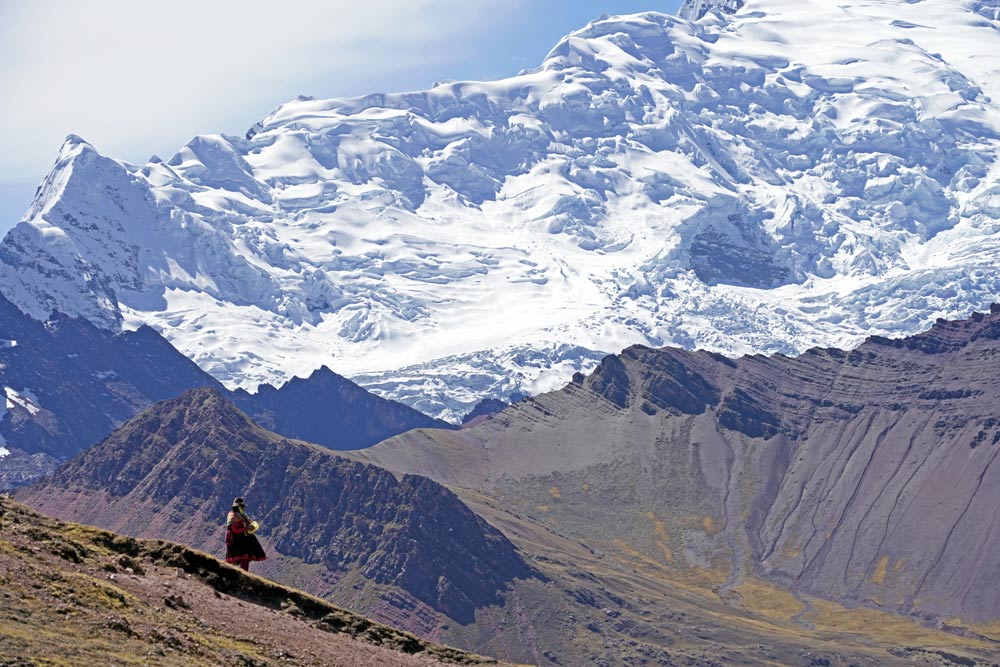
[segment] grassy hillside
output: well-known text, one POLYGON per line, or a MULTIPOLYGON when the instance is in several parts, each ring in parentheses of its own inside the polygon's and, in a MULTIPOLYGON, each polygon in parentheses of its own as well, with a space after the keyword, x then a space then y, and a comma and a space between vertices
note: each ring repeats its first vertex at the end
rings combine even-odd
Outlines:
POLYGON ((5 497, 0 497, 0 655, 4 666, 158 665, 178 667, 348 665, 422 666, 443 664, 492 665, 497 661, 422 641, 415 636, 380 625, 303 593, 242 572, 200 552, 170 542, 133 539, 95 528, 51 520, 5 497))

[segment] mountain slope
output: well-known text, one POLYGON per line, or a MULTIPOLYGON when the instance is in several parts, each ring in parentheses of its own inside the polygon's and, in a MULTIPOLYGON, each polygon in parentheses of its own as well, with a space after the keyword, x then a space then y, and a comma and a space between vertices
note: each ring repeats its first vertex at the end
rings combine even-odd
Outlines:
POLYGON ((415 602, 467 623, 477 607, 499 603, 508 581, 534 576, 507 539, 466 508, 452 493, 426 478, 406 475, 400 481, 384 470, 337 457, 323 448, 280 438, 254 425, 215 389, 197 389, 148 409, 35 487, 19 491, 17 496, 44 512, 139 536, 176 539, 205 549, 219 549, 221 523, 234 497, 245 496, 257 509, 253 516, 269 527, 264 533, 280 557, 264 564, 264 572, 305 565, 314 571, 309 589, 325 593, 338 584, 348 589, 358 575, 374 585, 395 586, 415 602))
MULTIPOLYGON (((778 664, 822 664, 939 665, 939 651, 963 660, 970 667, 986 667, 992 645, 986 637, 954 637, 884 613, 847 610, 807 595, 796 598, 759 580, 742 582, 739 601, 724 602, 709 586, 718 584, 717 571, 690 576, 627 547, 612 550, 599 541, 577 539, 560 508, 559 488, 546 490, 548 510, 510 511, 488 496, 463 490, 468 506, 427 478, 395 477, 381 469, 343 459, 320 447, 288 441, 253 426, 215 391, 197 389, 176 400, 158 404, 37 486, 19 490, 17 496, 56 515, 86 520, 134 534, 170 537, 222 553, 221 519, 232 494, 244 493, 262 524, 260 533, 271 558, 253 569, 282 583, 299 587, 369 617, 414 632, 427 639, 530 664, 600 664, 617 667, 639 664, 738 664, 757 667, 778 664), (798 611, 808 612, 808 623, 797 621, 798 611)), ((615 519, 627 527, 633 518, 621 511, 615 519)), ((423 431, 451 438, 462 432, 423 431)), ((568 500, 573 489, 561 488, 568 500)))
MULTIPOLYGON (((107 436, 115 428, 157 401, 173 398, 191 388, 209 386, 225 392, 221 384, 172 347, 169 342, 148 326, 115 334, 98 328, 85 320, 56 316, 44 324, 27 317, 0 295, 0 490, 28 482, 107 436)), ((450 427, 407 406, 378 397, 325 368, 306 378, 294 378, 278 389, 263 384, 255 395, 242 391, 226 393, 259 422, 288 437, 300 437, 336 449, 358 449, 416 427, 450 427)))
POLYGON ((11 453, 0 459, 0 489, 32 479, 105 437, 116 427, 155 402, 175 396, 188 389, 201 386, 223 386, 172 347, 163 337, 150 327, 114 334, 98 329, 85 320, 56 317, 44 325, 26 316, 0 295, 0 407, 0 445, 11 453))
POLYGON ((479 426, 456 432, 416 431, 385 442, 356 456, 396 470, 424 474, 448 484, 486 494, 509 511, 558 525, 563 534, 603 551, 634 552, 695 579, 721 571, 724 576, 714 584, 723 596, 737 594, 742 583, 760 576, 795 592, 947 622, 980 623, 1000 620, 998 500, 1000 429, 995 408, 1000 395, 996 360, 1000 354, 1000 305, 990 313, 955 322, 939 321, 929 332, 901 340, 873 338, 851 352, 817 348, 797 357, 745 357, 735 361, 711 353, 636 347, 604 360, 594 374, 555 392, 521 402, 479 426))
POLYGON ((8 664, 145 664, 217 667, 225 665, 325 665, 334 666, 381 665, 397 667, 448 664, 498 664, 494 660, 427 643, 415 637, 372 622, 307 595, 243 573, 204 554, 176 544, 137 540, 88 527, 54 521, 0 496, 0 596, 5 601, 0 614, 0 653, 8 664))
POLYGON ((447 83, 423 92, 331 100, 297 99, 281 106, 242 137, 199 135, 170 159, 134 166, 108 159, 77 137, 69 138, 24 221, 0 245, 0 292, 37 319, 56 309, 112 329, 150 324, 226 385, 248 387, 308 374, 323 363, 413 406, 456 421, 482 398, 548 390, 629 344, 694 346, 724 352, 799 352, 813 345, 851 345, 868 334, 914 334, 941 316, 963 316, 988 304, 1000 287, 996 269, 1000 127, 1000 24, 996 0, 861 1, 756 0, 732 14, 709 14, 697 22, 651 13, 598 20, 560 41, 539 68, 502 81, 447 83))

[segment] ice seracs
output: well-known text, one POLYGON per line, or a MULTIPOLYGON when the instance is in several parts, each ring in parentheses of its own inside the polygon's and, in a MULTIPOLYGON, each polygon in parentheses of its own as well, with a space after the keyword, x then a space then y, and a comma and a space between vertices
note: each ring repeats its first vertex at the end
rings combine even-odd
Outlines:
MULTIPOLYGON (((172 157, 136 167, 104 157, 78 137, 69 139, 28 214, 0 245, 0 292, 38 319, 56 309, 112 328, 151 324, 221 381, 250 388, 329 366, 383 393, 455 421, 482 398, 556 386, 604 355, 635 343, 700 347, 731 353, 798 351, 814 345, 849 346, 868 334, 911 334, 941 316, 958 317, 986 307, 999 291, 1000 191, 1000 26, 993 3, 981 0, 869 1, 753 0, 734 14, 711 12, 695 22, 655 12, 598 20, 560 40, 538 69, 496 82, 449 82, 421 92, 329 100, 301 98, 282 105, 243 136, 199 135, 172 157)), ((731 2, 688 3, 688 12, 731 2)))
POLYGON ((716 11, 720 13, 727 14, 734 13, 746 4, 745 0, 685 0, 678 11, 678 16, 693 21, 701 19, 710 11, 716 11))

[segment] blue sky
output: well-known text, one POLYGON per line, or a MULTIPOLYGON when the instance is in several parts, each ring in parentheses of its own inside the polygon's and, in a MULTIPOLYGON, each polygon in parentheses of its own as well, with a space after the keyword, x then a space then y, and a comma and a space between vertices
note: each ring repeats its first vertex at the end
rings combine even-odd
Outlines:
POLYGON ((322 97, 356 96, 369 93, 425 89, 441 79, 497 79, 537 65, 561 36, 604 14, 625 14, 650 10, 674 13, 681 0, 508 0, 502 4, 487 0, 285 0, 279 13, 269 0, 174 0, 165 4, 128 0, 27 2, 0 0, 0 89, 5 97, 0 109, 0 234, 19 220, 67 134, 80 134, 108 156, 140 163, 157 153, 166 159, 195 134, 221 132, 239 135, 279 104, 300 94, 322 97))

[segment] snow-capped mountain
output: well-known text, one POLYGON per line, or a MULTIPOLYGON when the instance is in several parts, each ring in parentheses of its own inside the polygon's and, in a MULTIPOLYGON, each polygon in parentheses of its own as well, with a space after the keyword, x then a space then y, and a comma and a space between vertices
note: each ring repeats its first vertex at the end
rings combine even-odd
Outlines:
POLYGON ((799 351, 812 345, 851 345, 867 335, 918 332, 940 316, 960 317, 987 306, 1000 292, 1000 105, 1000 0, 750 0, 732 15, 733 2, 689 2, 684 15, 697 16, 707 3, 722 8, 694 21, 654 12, 599 20, 561 40, 537 69, 501 81, 443 83, 427 91, 330 100, 300 98, 283 105, 241 137, 199 135, 171 158, 134 166, 102 156, 85 141, 70 136, 25 218, 0 245, 0 292, 37 319, 56 309, 112 329, 149 324, 224 383, 249 387, 307 373, 325 364, 384 394, 439 416, 456 418, 483 397, 546 390, 631 343, 705 348, 730 353, 799 351))

